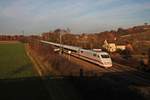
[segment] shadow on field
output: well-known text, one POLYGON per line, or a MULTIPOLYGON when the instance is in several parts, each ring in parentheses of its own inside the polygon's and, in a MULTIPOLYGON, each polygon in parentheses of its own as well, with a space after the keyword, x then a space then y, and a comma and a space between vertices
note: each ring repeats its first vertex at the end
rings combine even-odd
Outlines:
POLYGON ((121 72, 119 73, 111 73, 103 74, 102 76, 86 77, 82 75, 79 77, 68 76, 68 77, 59 76, 54 78, 55 77, 46 76, 41 78, 39 77, 20 78, 16 79, 1 79, 0 82, 0 99, 3 100, 107 100, 105 99, 112 100, 149 100, 150 95, 141 94, 133 87, 139 86, 146 87, 150 87, 150 85, 145 84, 141 82, 134 82, 125 77, 120 78, 120 76, 124 76, 125 73, 130 73, 128 72, 121 72))
POLYGON ((13 71, 12 70, 12 74, 11 72, 10 75, 14 75, 22 72, 25 71, 29 70, 31 68, 32 64, 28 63, 29 64, 24 65, 13 71))

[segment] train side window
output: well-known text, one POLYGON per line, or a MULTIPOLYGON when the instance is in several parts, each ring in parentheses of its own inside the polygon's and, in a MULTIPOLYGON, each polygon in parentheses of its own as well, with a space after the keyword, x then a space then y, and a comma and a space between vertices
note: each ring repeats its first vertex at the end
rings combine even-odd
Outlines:
POLYGON ((110 58, 109 55, 101 55, 102 58, 110 58))

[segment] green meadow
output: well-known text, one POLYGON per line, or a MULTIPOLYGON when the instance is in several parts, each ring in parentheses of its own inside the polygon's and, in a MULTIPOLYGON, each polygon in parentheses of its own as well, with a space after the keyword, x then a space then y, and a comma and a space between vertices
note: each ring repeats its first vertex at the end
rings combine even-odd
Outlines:
POLYGON ((31 62, 27 55, 26 54, 24 46, 24 44, 20 43, 16 43, 10 44, 12 43, 8 44, 10 43, 6 44, 0 44, 0 79, 13 78, 14 78, 31 77, 36 75, 31 62))

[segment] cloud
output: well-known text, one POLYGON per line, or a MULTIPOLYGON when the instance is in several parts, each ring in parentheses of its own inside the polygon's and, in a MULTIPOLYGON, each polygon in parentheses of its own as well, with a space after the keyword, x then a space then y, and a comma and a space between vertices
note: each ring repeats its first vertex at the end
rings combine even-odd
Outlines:
MULTIPOLYGON (((114 9, 108 9, 104 11, 99 10, 99 11, 93 13, 89 13, 79 17, 74 20, 74 23, 76 23, 76 27, 80 26, 85 27, 88 29, 90 29, 93 31, 94 30, 90 27, 99 27, 99 29, 104 29, 105 31, 105 25, 108 28, 112 29, 116 29, 118 27, 125 27, 133 25, 133 23, 136 24, 140 24, 145 23, 140 21, 144 18, 139 18, 139 15, 146 10, 150 10, 150 6, 147 6, 150 4, 146 3, 143 3, 145 4, 140 5, 142 4, 133 4, 135 5, 131 4, 122 5, 112 8, 114 9), (140 22, 142 23, 139 23, 140 22)), ((87 29, 83 30, 85 31, 87 29)), ((90 30, 87 30, 87 32, 88 31, 90 30)))
MULTIPOLYGON (((145 16, 149 15, 147 11, 145 10, 150 10, 150 1, 142 0, 146 2, 141 2, 140 0, 134 1, 128 0, 124 1, 120 0, 13 0, 13 2, 10 0, 6 0, 5 2, 5 6, 0 5, 0 21, 4 23, 0 23, 0 30, 7 31, 18 31, 23 29, 29 32, 39 32, 52 30, 56 28, 63 27, 69 27, 75 32, 92 32, 101 31, 109 29, 113 29, 120 26, 128 26, 132 24, 135 24, 146 20, 150 20, 145 16), (141 18, 140 14, 144 13, 142 17, 141 18)), ((2 1, 0 1, 0 4, 2 4, 2 1)))

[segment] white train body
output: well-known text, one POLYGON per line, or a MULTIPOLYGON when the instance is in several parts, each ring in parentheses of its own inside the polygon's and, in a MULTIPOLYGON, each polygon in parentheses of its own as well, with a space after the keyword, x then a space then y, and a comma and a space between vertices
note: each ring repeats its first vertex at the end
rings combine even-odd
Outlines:
POLYGON ((100 51, 102 52, 97 52, 89 50, 81 49, 80 48, 79 54, 80 58, 84 59, 93 63, 97 64, 106 68, 111 67, 112 66, 112 62, 110 57, 108 53, 104 52, 100 51))
POLYGON ((40 42, 47 43, 53 45, 57 47, 59 47, 63 48, 65 52, 72 55, 85 60, 93 63, 106 68, 111 67, 112 67, 112 61, 110 55, 106 52, 101 51, 97 52, 96 51, 83 49, 79 47, 77 47, 65 45, 60 44, 46 41, 42 41, 40 42))

